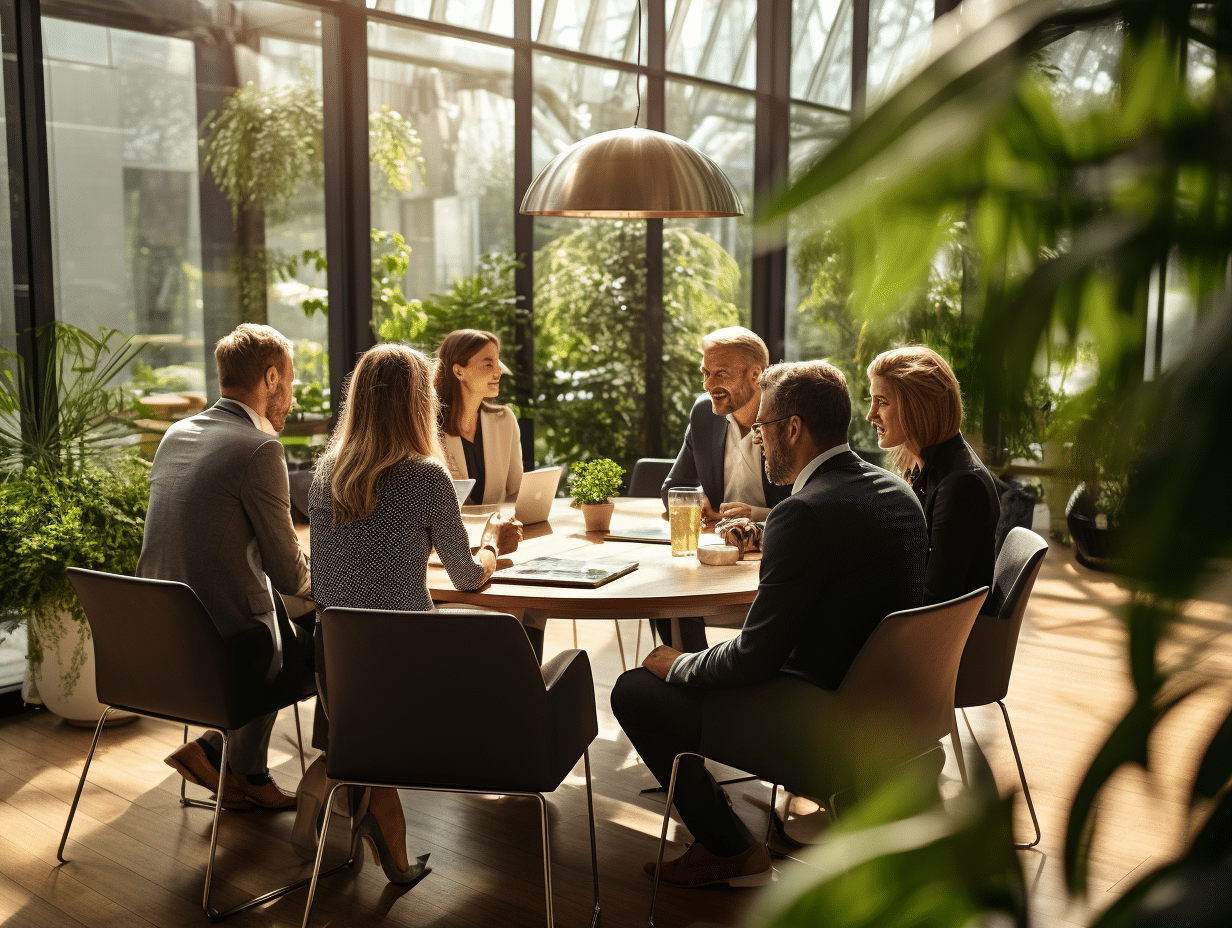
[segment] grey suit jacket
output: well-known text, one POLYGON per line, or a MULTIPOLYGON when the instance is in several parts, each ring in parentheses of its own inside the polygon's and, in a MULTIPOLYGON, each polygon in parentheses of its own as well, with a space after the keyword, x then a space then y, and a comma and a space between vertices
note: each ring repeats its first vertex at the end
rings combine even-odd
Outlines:
POLYGON ((273 591, 308 597, 311 589, 308 558, 301 549, 291 518, 287 469, 281 442, 258 429, 238 403, 224 398, 206 411, 170 426, 159 447, 152 467, 150 500, 137 576, 184 582, 198 595, 225 638, 261 625, 270 630, 276 653, 281 652, 273 591))
MULTIPOLYGON (((700 485, 715 511, 724 502, 725 482, 724 468, 728 419, 714 414, 711 397, 704 393, 694 404, 681 450, 661 489, 663 504, 667 508, 669 488, 700 485)), ((791 485, 779 486, 768 482, 763 468, 761 479, 767 507, 772 508, 791 495, 791 485)), ((732 502, 749 502, 744 500, 736 500, 732 502)))

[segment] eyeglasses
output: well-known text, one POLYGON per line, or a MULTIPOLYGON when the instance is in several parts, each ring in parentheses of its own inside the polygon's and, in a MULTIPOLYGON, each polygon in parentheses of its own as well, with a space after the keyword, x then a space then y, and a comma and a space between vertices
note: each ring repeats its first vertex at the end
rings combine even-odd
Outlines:
POLYGON ((760 442, 762 439, 762 430, 765 425, 772 424, 792 418, 792 414, 763 422, 754 421, 751 426, 755 439, 760 442))

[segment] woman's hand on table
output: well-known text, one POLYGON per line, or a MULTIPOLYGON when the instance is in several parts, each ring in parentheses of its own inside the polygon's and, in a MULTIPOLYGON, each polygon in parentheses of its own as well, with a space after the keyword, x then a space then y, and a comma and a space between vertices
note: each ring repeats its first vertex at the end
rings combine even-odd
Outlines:
POLYGON ((666 680, 674 661, 682 652, 666 645, 660 645, 653 649, 645 658, 642 665, 658 678, 666 680))
POLYGON ((500 521, 494 517, 493 522, 495 529, 497 547, 499 554, 508 554, 516 551, 523 537, 523 526, 519 521, 511 519, 506 521, 500 521))

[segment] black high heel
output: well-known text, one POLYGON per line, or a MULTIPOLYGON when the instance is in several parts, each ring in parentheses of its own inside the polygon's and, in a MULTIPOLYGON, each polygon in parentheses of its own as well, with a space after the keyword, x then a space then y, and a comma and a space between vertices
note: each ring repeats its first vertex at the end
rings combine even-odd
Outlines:
POLYGON ((388 881, 395 884, 405 885, 414 883, 432 871, 427 865, 430 854, 424 854, 417 857, 406 870, 399 870, 393 862, 391 853, 375 815, 368 811, 356 831, 356 840, 367 837, 374 862, 379 862, 388 881))

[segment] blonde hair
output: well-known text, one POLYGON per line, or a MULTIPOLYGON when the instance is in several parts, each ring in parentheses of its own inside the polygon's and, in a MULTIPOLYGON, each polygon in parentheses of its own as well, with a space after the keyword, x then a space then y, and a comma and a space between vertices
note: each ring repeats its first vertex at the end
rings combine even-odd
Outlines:
POLYGON ((344 388, 344 398, 337 428, 318 466, 331 468, 328 486, 334 522, 341 524, 362 520, 374 512, 384 480, 390 469, 413 457, 443 459, 437 431, 438 401, 432 383, 432 361, 420 352, 397 343, 374 346, 362 355, 344 388))
MULTIPOLYGON (((437 352, 435 386, 441 409, 441 428, 447 435, 456 436, 460 435, 459 422, 462 405, 457 380, 452 374, 453 364, 467 366, 472 358, 490 344, 496 346, 499 358, 500 342, 497 336, 490 332, 471 329, 454 330, 442 340, 437 352)), ((494 409, 501 408, 496 404, 491 403, 485 398, 481 403, 481 408, 494 409)))
MULTIPOLYGON (((867 367, 869 379, 876 376, 884 380, 898 405, 901 424, 909 439, 922 450, 954 437, 960 431, 963 414, 961 389, 956 377, 946 361, 933 350, 921 345, 910 345, 882 352, 867 367)), ((906 473, 911 454, 905 443, 891 451, 890 460, 894 471, 906 473)))
POLYGON ((764 371, 770 364, 769 352, 764 342, 757 334, 746 328, 738 326, 732 326, 717 330, 704 336, 702 340, 703 351, 715 347, 731 347, 746 359, 747 363, 764 371))
POLYGON ((258 385, 268 368, 272 366, 281 369, 284 361, 291 362, 293 344, 277 330, 267 325, 243 323, 216 343, 215 356, 220 388, 225 389, 251 390, 258 385))

